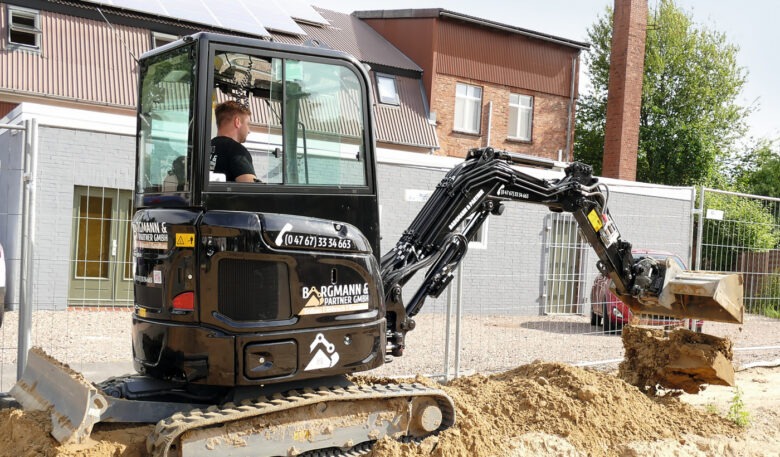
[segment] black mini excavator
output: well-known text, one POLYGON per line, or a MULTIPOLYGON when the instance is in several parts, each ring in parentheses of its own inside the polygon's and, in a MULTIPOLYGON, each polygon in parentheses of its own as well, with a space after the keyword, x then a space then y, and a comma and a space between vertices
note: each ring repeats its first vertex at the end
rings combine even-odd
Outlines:
POLYGON ((637 312, 728 322, 742 321, 742 290, 739 276, 681 271, 675 265, 646 258, 635 260, 608 211, 608 193, 586 165, 572 162, 558 179, 540 179, 519 170, 534 159, 488 148, 470 150, 462 163, 448 172, 396 245, 379 257, 380 229, 370 83, 365 67, 353 58, 337 51, 201 33, 146 53, 139 62, 138 130, 133 229, 134 311, 132 318, 132 347, 136 373, 92 384, 33 349, 24 375, 11 393, 26 408, 51 409, 55 437, 62 442, 83 440, 98 421, 158 423, 147 442, 151 456, 346 456, 367 454, 376 440, 386 437, 414 441, 454 425, 455 409, 452 400, 441 390, 415 384, 353 385, 345 375, 368 371, 405 352, 405 337, 427 297, 437 297, 446 289, 474 234, 490 215, 500 216, 509 200, 544 205, 553 211, 572 213, 583 235, 599 257, 598 268, 613 280, 616 294, 637 312), (214 165, 215 106, 230 99, 250 109, 254 127, 247 143, 258 182, 232 182, 214 165), (405 301, 403 288, 418 271, 423 279, 405 301))

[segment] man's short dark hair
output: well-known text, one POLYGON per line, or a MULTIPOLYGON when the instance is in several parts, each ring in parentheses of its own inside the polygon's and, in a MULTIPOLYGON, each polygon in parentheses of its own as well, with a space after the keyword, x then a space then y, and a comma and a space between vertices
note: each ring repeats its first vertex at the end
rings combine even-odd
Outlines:
POLYGON ((231 100, 218 104, 215 109, 215 114, 217 126, 221 126, 223 123, 231 121, 236 115, 244 114, 245 115, 251 115, 251 111, 245 106, 233 100, 231 100))

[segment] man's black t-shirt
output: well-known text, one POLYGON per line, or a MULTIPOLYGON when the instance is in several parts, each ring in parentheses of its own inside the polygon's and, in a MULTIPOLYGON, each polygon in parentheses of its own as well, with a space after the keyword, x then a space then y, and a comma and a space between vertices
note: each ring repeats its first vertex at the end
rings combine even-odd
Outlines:
POLYGON ((231 138, 223 136, 219 136, 211 139, 211 144, 216 155, 216 161, 214 171, 216 173, 225 173, 227 181, 235 181, 238 176, 245 174, 255 175, 254 169, 251 156, 247 149, 241 144, 231 138))

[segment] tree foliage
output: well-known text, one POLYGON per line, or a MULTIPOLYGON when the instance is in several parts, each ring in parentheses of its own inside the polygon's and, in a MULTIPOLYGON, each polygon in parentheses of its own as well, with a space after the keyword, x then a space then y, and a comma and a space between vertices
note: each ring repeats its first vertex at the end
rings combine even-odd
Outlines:
MULTIPOLYGON (((706 182, 716 174, 717 159, 728 154, 734 143, 745 131, 745 120, 750 111, 735 102, 746 81, 746 70, 737 64, 738 47, 727 42, 723 33, 697 26, 689 15, 677 7, 673 0, 661 0, 649 15, 647 28, 637 168, 637 180, 672 185, 692 185, 706 182)), ((578 105, 575 158, 592 165, 599 174, 602 164, 612 28, 612 12, 609 8, 588 31, 592 48, 585 57, 592 90, 582 96, 578 105)))
POLYGON ((733 157, 726 165, 733 176, 734 185, 736 189, 742 192, 769 197, 780 198, 780 152, 777 141, 760 140, 755 146, 744 153, 733 157))
POLYGON ((705 196, 705 208, 723 211, 723 220, 705 218, 703 230, 702 264, 696 267, 700 269, 719 271, 738 271, 739 255, 746 252, 765 252, 780 247, 780 231, 772 214, 763 204, 760 200, 748 198, 739 195, 708 192, 705 196))

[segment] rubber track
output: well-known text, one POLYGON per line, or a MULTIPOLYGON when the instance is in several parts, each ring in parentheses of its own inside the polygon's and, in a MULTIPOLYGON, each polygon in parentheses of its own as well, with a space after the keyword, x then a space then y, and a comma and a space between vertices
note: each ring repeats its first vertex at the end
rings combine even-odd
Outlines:
MULTIPOLYGON (((253 418, 263 415, 330 401, 352 401, 385 399, 416 396, 432 396, 440 406, 443 416, 442 424, 437 432, 453 425, 455 421, 454 403, 443 391, 416 384, 399 384, 339 387, 322 387, 315 389, 292 390, 282 394, 245 401, 239 404, 228 403, 220 407, 214 406, 204 410, 195 409, 186 413, 178 413, 157 423, 156 427, 147 440, 147 448, 152 457, 168 457, 171 446, 183 433, 191 430, 253 418)), ((340 455, 349 456, 351 451, 346 451, 340 455)))
POLYGON ((359 444, 348 450, 329 449, 323 450, 311 451, 301 454, 301 457, 360 457, 368 455, 371 453, 375 442, 372 441, 359 444))

